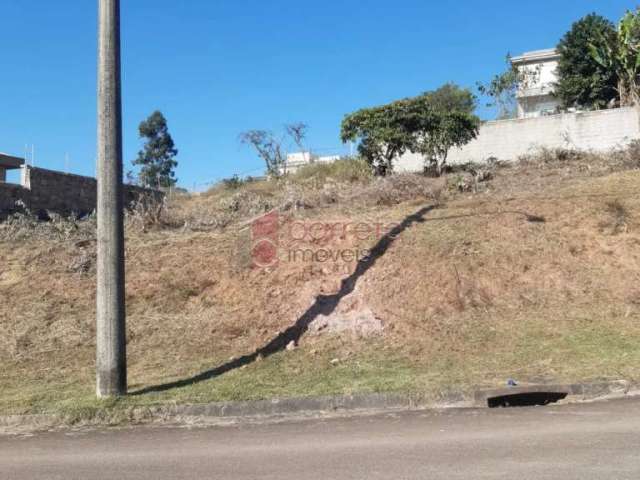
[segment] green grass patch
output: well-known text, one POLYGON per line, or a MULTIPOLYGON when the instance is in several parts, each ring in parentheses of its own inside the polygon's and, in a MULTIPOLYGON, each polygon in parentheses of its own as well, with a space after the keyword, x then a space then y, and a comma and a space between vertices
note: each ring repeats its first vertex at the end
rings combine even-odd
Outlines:
MULTIPOLYGON (((0 411, 5 414, 54 413, 64 415, 69 423, 89 420, 112 424, 131 420, 131 408, 229 401, 247 401, 274 398, 392 392, 419 395, 426 398, 437 398, 444 392, 468 392, 478 387, 498 386, 511 376, 522 382, 541 377, 554 382, 572 382, 622 378, 634 380, 640 371, 640 332, 622 329, 613 322, 596 319, 587 313, 555 322, 532 315, 523 319, 516 330, 508 329, 499 321, 490 335, 482 323, 467 320, 459 331, 459 340, 464 340, 466 349, 444 348, 442 339, 434 338, 435 347, 392 348, 382 339, 364 341, 357 350, 337 339, 324 340, 320 345, 305 345, 293 351, 284 351, 210 379, 161 392, 132 395, 116 400, 96 400, 93 389, 93 375, 89 369, 69 375, 46 378, 7 378, 0 401, 0 411)), ((141 382, 140 374, 133 375, 132 392, 151 385, 182 379, 220 365, 222 360, 193 364, 182 377, 156 375, 141 382)))

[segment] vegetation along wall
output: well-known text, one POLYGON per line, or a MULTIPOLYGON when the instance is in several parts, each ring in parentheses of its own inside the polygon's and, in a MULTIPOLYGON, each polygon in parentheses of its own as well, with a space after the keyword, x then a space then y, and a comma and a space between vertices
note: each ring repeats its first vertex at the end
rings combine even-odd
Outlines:
MULTIPOLYGON (((562 114, 532 118, 492 121, 484 123, 477 138, 462 148, 451 149, 448 160, 449 164, 464 163, 469 161, 482 162, 493 156, 500 160, 510 161, 541 148, 561 148, 598 151, 606 151, 625 146, 634 139, 640 139, 640 114, 634 107, 605 110, 562 114)), ((397 160, 396 171, 421 171, 424 165, 424 160, 420 155, 408 153, 397 160)))

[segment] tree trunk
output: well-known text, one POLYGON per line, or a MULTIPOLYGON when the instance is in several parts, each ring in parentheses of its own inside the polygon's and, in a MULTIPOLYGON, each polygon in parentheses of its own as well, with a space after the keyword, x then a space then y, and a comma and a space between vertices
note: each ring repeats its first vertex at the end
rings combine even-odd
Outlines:
POLYGON ((621 77, 618 82, 618 89, 620 100, 620 107, 631 106, 633 102, 630 97, 630 91, 627 86, 627 81, 621 77))
POLYGON ((106 397, 124 395, 127 389, 126 367, 125 304, 124 288, 125 284, 122 165, 121 95, 120 60, 120 15, 119 0, 99 0, 98 103, 97 158, 97 178, 98 182, 97 199, 97 320, 96 359, 97 397, 106 397))
POLYGON ((636 83, 635 79, 630 81, 629 90, 630 102, 631 106, 638 107, 640 106, 640 93, 637 82, 636 83))
POLYGON ((444 171, 445 171, 448 155, 448 151, 447 151, 441 155, 442 159, 438 161, 438 177, 441 177, 444 171))

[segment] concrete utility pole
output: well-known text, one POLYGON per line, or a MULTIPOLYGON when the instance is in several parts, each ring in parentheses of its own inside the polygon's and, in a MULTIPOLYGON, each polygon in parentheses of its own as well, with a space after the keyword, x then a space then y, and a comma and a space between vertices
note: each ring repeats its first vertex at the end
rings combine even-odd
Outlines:
POLYGON ((98 83, 97 176, 98 181, 97 202, 97 341, 96 345, 97 397, 106 397, 125 395, 127 390, 126 365, 124 234, 123 215, 123 184, 121 106, 120 37, 120 0, 99 0, 98 83))

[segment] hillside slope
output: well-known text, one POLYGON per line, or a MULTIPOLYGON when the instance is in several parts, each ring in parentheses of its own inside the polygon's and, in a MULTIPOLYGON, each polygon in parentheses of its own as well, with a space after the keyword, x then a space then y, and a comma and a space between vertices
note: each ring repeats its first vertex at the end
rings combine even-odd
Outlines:
MULTIPOLYGON (((230 192, 222 188, 204 196, 173 199, 163 225, 145 225, 132 217, 127 229, 127 292, 129 376, 130 390, 139 393, 124 400, 123 405, 187 401, 191 402, 369 391, 411 391, 436 396, 445 391, 501 384, 510 376, 521 381, 568 381, 640 377, 640 171, 626 164, 616 167, 589 158, 559 158, 523 161, 512 168, 499 168, 473 192, 467 188, 468 173, 451 173, 446 181, 400 175, 393 185, 352 179, 349 187, 323 178, 321 186, 293 191, 280 186, 246 185, 230 192), (277 266, 256 269, 251 263, 251 217, 280 205, 280 258, 277 266), (319 251, 345 253, 337 262, 310 254, 319 251), (368 249, 371 254, 357 263, 353 258, 368 249), (221 223, 220 204, 228 214, 221 223)), ((93 409, 94 345, 94 255, 92 221, 40 225, 21 219, 0 227, 0 327, 3 332, 0 342, 0 413, 93 409)))

